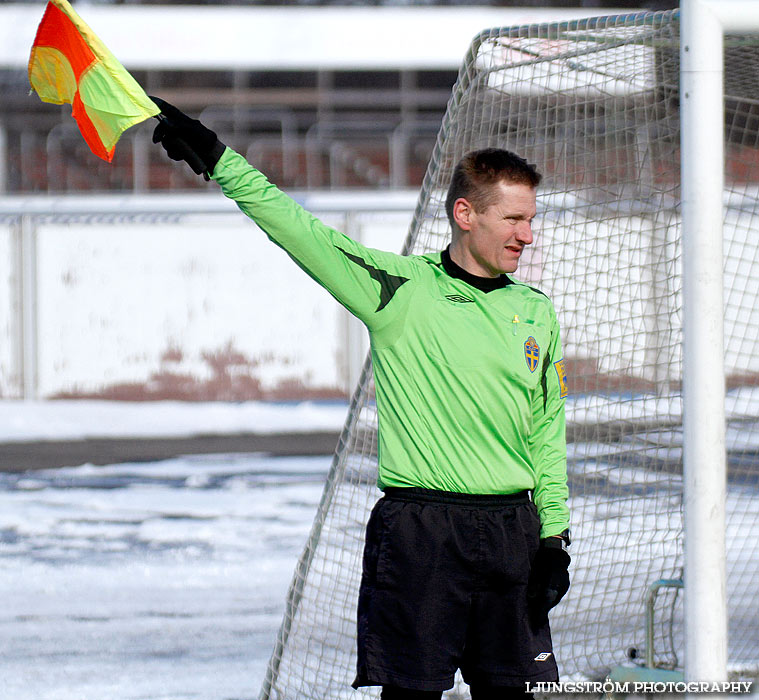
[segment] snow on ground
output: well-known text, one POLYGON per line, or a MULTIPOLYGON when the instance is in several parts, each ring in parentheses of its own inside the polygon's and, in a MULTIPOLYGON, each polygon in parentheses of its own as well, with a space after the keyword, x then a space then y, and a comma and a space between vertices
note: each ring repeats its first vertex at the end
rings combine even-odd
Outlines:
MULTIPOLYGON (((342 429, 349 405, 340 401, 270 402, 181 402, 177 401, 129 402, 75 400, 38 401, 0 400, 0 442, 46 440, 71 440, 98 437, 175 437, 213 434, 303 432, 342 429)), ((645 395, 630 396, 622 400, 616 395, 571 396, 567 402, 568 423, 591 424, 618 421, 636 421, 678 423, 681 417, 681 401, 679 396, 656 397, 645 395)), ((726 399, 727 418, 738 420, 759 416, 759 387, 750 387, 729 392, 726 399)), ((757 446, 751 441, 752 431, 743 430, 733 438, 742 443, 741 447, 757 446)), ((673 445, 681 445, 682 435, 674 431, 669 437, 673 445)), ((660 440, 667 436, 660 430, 657 434, 660 440)))
MULTIPOLYGON (((617 420, 642 421, 666 420, 677 421, 681 419, 682 411, 682 397, 679 393, 661 396, 642 394, 617 395, 613 394, 587 394, 568 398, 567 406, 568 415, 574 422, 591 424, 617 420)), ((755 418, 759 413, 759 387, 743 387, 726 392, 725 407, 727 417, 732 419, 755 418)))
POLYGON ((71 440, 108 437, 179 437, 197 435, 248 433, 269 434, 294 431, 304 432, 342 429, 347 412, 347 403, 336 401, 288 403, 248 402, 233 403, 217 402, 122 402, 71 400, 38 401, 4 400, 0 402, 0 442, 48 440, 71 440))
POLYGON ((244 455, 187 457, 148 465, 127 464, 98 468, 88 466, 20 474, 0 474, 0 638, 4 643, 0 662, 0 697, 16 700, 180 700, 251 699, 257 697, 282 618, 287 587, 314 517, 331 457, 279 458, 244 455))
MULTIPOLYGON (((70 468, 0 476, 0 638, 5 642, 0 661, 0 697, 18 700, 196 700, 251 699, 257 696, 282 617, 286 590, 314 518, 331 458, 274 458, 257 455, 218 455, 179 458, 158 463, 70 468)), ((627 646, 641 644, 644 587, 661 575, 679 576, 681 499, 678 475, 652 471, 638 462, 615 458, 630 446, 623 440, 618 444, 576 443, 570 446, 571 476, 586 483, 572 495, 574 585, 556 618, 556 647, 561 649, 563 673, 578 675, 590 663, 593 669, 607 667, 610 651, 616 662, 624 663, 627 646)), ((0 402, 0 440, 72 439, 87 436, 189 435, 200 432, 280 431, 341 428, 347 411, 346 404, 120 404, 104 402, 5 402, 0 402)), ((759 564, 750 545, 759 517, 756 481, 731 483, 728 493, 728 586, 730 601, 731 661, 754 668, 759 642, 755 595, 759 564)), ((652 459, 679 449, 682 432, 675 428, 652 432, 652 459)), ((735 449, 756 448, 754 420, 733 425, 727 442, 735 449)), ((755 415, 756 391, 734 392, 727 412, 734 417, 755 415)), ((592 407, 596 419, 616 420, 612 400, 597 396, 592 407)), ((674 628, 675 646, 681 648, 681 614, 677 613, 674 628)), ((570 413, 590 404, 581 396, 569 402, 570 413)), ((660 414, 677 415, 675 402, 667 400, 660 414)), ((360 533, 350 531, 344 545, 360 542, 360 533)), ((348 597, 351 615, 355 596, 348 597)))

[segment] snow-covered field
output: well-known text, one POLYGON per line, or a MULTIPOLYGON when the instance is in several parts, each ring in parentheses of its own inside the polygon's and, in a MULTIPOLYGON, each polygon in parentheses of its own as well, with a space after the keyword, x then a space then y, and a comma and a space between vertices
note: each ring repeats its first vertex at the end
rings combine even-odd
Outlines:
MULTIPOLYGON (((216 455, 179 458, 156 463, 73 468, 0 475, 0 666, 0 698, 12 700, 144 700, 256 698, 282 617, 287 587, 313 520, 331 457, 275 458, 259 455, 216 455)), ((245 432, 274 433, 296 430, 340 430, 348 408, 341 402, 287 404, 150 402, 137 404, 94 401, 0 401, 0 442, 42 440, 70 440, 97 437, 183 436, 245 432)))
POLYGON ((331 458, 273 458, 239 455, 182 458, 148 465, 126 464, 104 468, 84 467, 0 476, 0 640, 0 697, 15 700, 178 700, 257 697, 282 617, 287 587, 316 510, 331 458))
POLYGON ((0 442, 20 442, 40 440, 75 440, 89 438, 128 437, 179 437, 183 436, 246 433, 272 434, 294 431, 340 430, 345 422, 347 403, 339 401, 287 403, 247 402, 127 402, 70 400, 42 401, 0 400, 0 442))
MULTIPOLYGON (((272 434, 295 431, 339 430, 343 427, 349 404, 343 401, 266 402, 262 401, 228 402, 215 401, 205 402, 164 401, 132 402, 70 400, 44 401, 0 400, 0 442, 47 440, 69 440, 106 437, 176 437, 197 435, 247 433, 272 434)), ((568 423, 595 425, 618 421, 680 423, 682 409, 680 396, 634 396, 621 401, 615 395, 580 395, 567 398, 568 423)), ((759 404, 759 387, 744 387, 727 393, 725 408, 728 419, 745 421, 756 415, 759 404)), ((728 431, 729 449, 759 447, 759 433, 748 429, 736 431, 733 426, 728 431)), ((672 437, 672 444, 681 445, 681 437, 672 437)))
MULTIPOLYGON (((185 457, 154 463, 71 468, 0 475, 0 698, 19 700, 202 700, 256 699, 283 615, 286 590, 316 513, 331 457, 285 458, 240 454, 185 457)), ((628 646, 642 646, 642 596, 651 580, 680 576, 681 483, 678 474, 647 468, 648 462, 679 460, 682 436, 675 428, 634 436, 648 447, 635 446, 636 460, 624 456, 635 447, 626 441, 573 443, 570 447, 570 475, 573 480, 573 586, 556 621, 555 635, 564 673, 575 676, 607 667, 610 653, 615 663, 624 663, 628 646)), ((341 428, 347 408, 345 404, 110 404, 102 402, 0 402, 0 449, 4 440, 73 439, 92 436, 191 435, 200 432, 278 431, 341 428)), ((731 667, 754 669, 759 641, 755 592, 759 574, 752 534, 759 520, 756 475, 757 430, 753 422, 738 419, 752 414, 757 391, 749 389, 730 393, 727 414, 736 420, 727 436, 731 464, 740 456, 741 481, 732 479, 728 490, 728 553, 731 667)), ((611 407, 606 398, 577 398, 569 403, 576 418, 590 422, 636 419, 636 401, 611 407)), ((345 546, 361 540, 358 524, 354 533, 325 528, 345 546)), ((678 417, 677 401, 664 399, 651 415, 678 417)), ((364 501, 377 495, 367 480, 343 488, 359 490, 364 501)), ((682 649, 681 613, 675 612, 674 648, 682 649)), ((668 640, 657 635, 657 651, 667 652, 668 640)), ((347 649, 347 665, 353 663, 352 649, 347 649)))

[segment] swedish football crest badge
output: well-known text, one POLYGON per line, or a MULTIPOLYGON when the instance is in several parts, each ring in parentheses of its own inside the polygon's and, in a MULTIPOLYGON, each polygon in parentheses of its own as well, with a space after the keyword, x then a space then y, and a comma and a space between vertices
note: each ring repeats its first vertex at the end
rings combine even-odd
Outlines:
POLYGON ((526 362, 530 372, 534 372, 539 365, 540 349, 534 337, 531 336, 525 341, 524 348, 526 362))

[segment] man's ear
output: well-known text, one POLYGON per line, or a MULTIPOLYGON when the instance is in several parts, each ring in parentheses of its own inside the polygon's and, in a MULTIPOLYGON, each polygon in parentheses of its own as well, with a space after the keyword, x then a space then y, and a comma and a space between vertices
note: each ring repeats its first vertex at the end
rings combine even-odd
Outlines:
POLYGON ((471 229, 471 219, 474 212, 472 205, 466 198, 458 198, 453 205, 453 217, 460 230, 467 231, 471 229))

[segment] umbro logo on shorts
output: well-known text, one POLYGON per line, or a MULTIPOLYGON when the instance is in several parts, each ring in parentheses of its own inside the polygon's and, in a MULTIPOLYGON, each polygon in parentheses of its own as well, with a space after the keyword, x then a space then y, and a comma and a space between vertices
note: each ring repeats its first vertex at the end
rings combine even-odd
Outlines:
POLYGON ((534 661, 541 662, 545 661, 551 657, 552 653, 550 652, 542 652, 535 657, 534 661))
POLYGON ((469 298, 462 295, 453 294, 451 295, 446 295, 446 298, 451 301, 459 303, 474 303, 474 299, 469 298))

